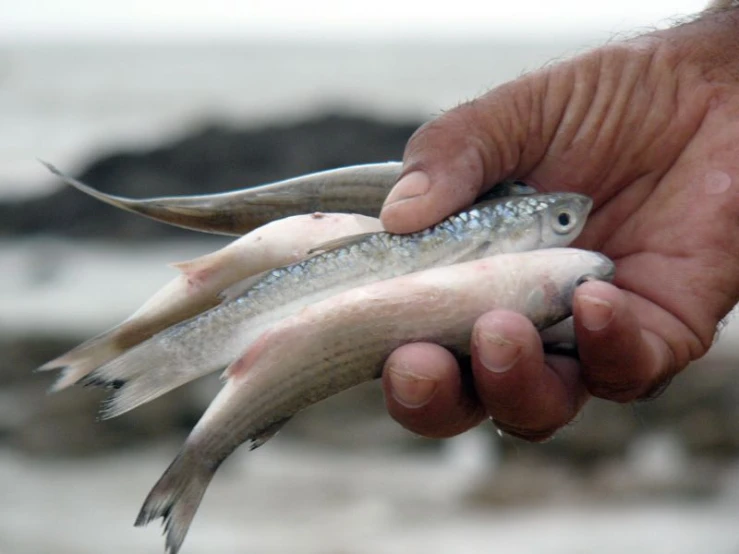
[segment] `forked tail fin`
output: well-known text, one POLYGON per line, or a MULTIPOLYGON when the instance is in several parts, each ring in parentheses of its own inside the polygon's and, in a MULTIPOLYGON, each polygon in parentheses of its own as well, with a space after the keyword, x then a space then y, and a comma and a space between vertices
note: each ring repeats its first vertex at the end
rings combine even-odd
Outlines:
POLYGON ((187 444, 162 476, 148 495, 135 522, 135 527, 143 526, 158 518, 162 518, 166 536, 166 553, 177 554, 184 540, 207 487, 211 480, 219 464, 209 464, 188 450, 187 444))
POLYGON ((116 337, 113 330, 100 335, 85 342, 64 354, 40 366, 37 371, 45 371, 57 369, 63 369, 57 381, 51 387, 50 392, 56 392, 64 389, 78 382, 99 367, 112 360, 123 353, 124 349, 116 344, 116 337))
POLYGON ((80 381, 83 385, 115 389, 114 393, 104 401, 100 414, 102 420, 119 416, 143 404, 151 401, 187 383, 218 370, 222 367, 202 358, 188 360, 186 364, 167 348, 163 341, 156 341, 156 337, 141 344, 108 363, 96 369, 80 381))

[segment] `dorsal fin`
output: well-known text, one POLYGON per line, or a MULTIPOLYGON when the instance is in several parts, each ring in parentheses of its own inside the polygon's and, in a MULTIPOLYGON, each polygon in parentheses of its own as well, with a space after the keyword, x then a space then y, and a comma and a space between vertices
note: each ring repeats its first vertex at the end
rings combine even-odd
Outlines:
POLYGON ((170 263, 169 266, 181 272, 191 286, 201 286, 204 281, 212 274, 214 265, 213 258, 215 253, 210 253, 190 260, 170 263))

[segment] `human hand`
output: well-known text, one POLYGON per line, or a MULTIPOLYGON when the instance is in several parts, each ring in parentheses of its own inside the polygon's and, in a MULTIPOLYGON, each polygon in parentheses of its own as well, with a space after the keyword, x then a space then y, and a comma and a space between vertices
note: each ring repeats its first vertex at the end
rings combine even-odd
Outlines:
POLYGON ((692 23, 606 46, 519 78, 422 126, 411 138, 405 151, 403 177, 388 197, 381 217, 387 231, 405 233, 426 228, 467 205, 493 184, 507 177, 519 177, 541 191, 575 191, 590 195, 595 202, 587 226, 574 246, 603 252, 617 263, 615 283, 587 282, 577 289, 573 308, 580 360, 544 355, 538 333, 526 318, 511 312, 490 312, 478 320, 472 333, 472 387, 466 385, 456 359, 441 346, 411 343, 395 351, 386 362, 383 380, 389 413, 407 428, 425 436, 442 437, 458 434, 489 417, 503 430, 529 440, 544 440, 575 417, 590 395, 621 402, 650 397, 711 346, 717 326, 739 299, 739 9, 705 15, 692 23))

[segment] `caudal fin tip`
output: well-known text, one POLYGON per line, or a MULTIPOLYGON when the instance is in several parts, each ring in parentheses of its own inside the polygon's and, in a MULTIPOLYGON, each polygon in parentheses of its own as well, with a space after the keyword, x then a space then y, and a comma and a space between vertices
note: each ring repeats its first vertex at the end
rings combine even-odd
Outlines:
POLYGON ((123 414, 125 412, 121 412, 108 404, 108 401, 105 401, 98 412, 96 419, 99 422, 103 422, 108 420, 113 419, 123 414))
POLYGON ((98 421, 105 421, 122 415, 125 411, 121 410, 117 405, 115 401, 116 396, 114 395, 102 401, 100 409, 97 416, 98 421))
POLYGON ((156 395, 141 391, 140 383, 136 381, 128 382, 124 380, 116 380, 112 381, 108 381, 102 385, 109 389, 115 389, 115 392, 103 401, 99 413, 100 420, 106 420, 118 417, 156 398, 156 395))
POLYGON ((172 505, 168 503, 164 505, 151 507, 145 504, 139 513, 134 523, 134 527, 144 527, 153 521, 160 518, 162 519, 163 534, 166 534, 165 545, 165 551, 169 554, 177 554, 184 540, 187 529, 183 531, 180 530, 176 532, 173 526, 170 516, 172 505))
POLYGON ((33 369, 32 372, 34 373, 38 373, 50 371, 64 368, 66 365, 58 363, 56 360, 52 360, 40 366, 33 369))
POLYGON ((58 176, 61 176, 61 171, 52 164, 40 158, 36 158, 38 162, 39 162, 46 167, 49 171, 58 176))
POLYGON ((143 527, 147 525, 159 517, 165 517, 153 512, 145 505, 140 511, 134 523, 134 527, 143 527))
POLYGON ((134 523, 134 527, 142 527, 159 518, 163 520, 164 533, 166 536, 165 547, 167 554, 177 554, 184 541, 195 513, 212 475, 212 469, 206 466, 200 467, 192 465, 193 460, 181 452, 175 459, 147 497, 134 523))
POLYGON ((75 383, 70 382, 66 372, 63 372, 56 380, 47 390, 47 394, 53 394, 59 392, 68 388, 75 383))
POLYGON ((80 377, 77 371, 73 368, 67 365, 53 362, 50 362, 40 367, 33 370, 34 373, 43 372, 59 369, 62 371, 54 382, 47 390, 47 394, 53 394, 69 388, 74 385, 80 382, 80 377))

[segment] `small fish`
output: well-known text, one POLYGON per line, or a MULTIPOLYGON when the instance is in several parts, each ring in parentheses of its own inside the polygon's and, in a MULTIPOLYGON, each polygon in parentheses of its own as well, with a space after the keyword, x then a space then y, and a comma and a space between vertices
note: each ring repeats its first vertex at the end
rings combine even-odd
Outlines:
POLYGON ((309 306, 277 324, 264 334, 226 371, 227 382, 189 435, 182 449, 148 496, 135 523, 139 527, 161 517, 165 523, 167 552, 177 554, 205 491, 218 466, 240 445, 247 442, 253 450, 268 440, 297 412, 327 397, 380 376, 384 360, 399 345, 423 340, 438 343, 458 354, 467 354, 473 322, 482 314, 496 308, 512 309, 526 315, 540 330, 570 315, 573 289, 587 277, 608 280, 613 278, 614 264, 598 253, 569 249, 550 249, 525 253, 505 254, 443 268, 436 268, 356 288, 309 306))
MULTIPOLYGON (((311 249, 347 236, 383 230, 379 219, 355 214, 331 214, 317 212, 310 215, 292 216, 264 225, 216 252, 191 261, 171 264, 182 271, 181 275, 170 282, 145 303, 137 312, 120 325, 89 340, 63 355, 41 366, 38 371, 62 369, 61 375, 51 388, 52 392, 60 391, 74 384, 98 367, 110 361, 129 349, 170 326, 190 318, 220 303, 219 295, 223 290, 247 277, 294 262, 307 256, 311 249)), ((486 197, 532 194, 533 189, 519 182, 504 182, 493 187, 486 197)))
POLYGON ((266 185, 217 194, 133 199, 103 193, 63 173, 51 164, 41 161, 47 168, 66 183, 101 201, 125 210, 180 227, 219 234, 241 235, 269 222, 289 216, 317 212, 348 212, 376 217, 387 194, 397 180, 403 164, 394 162, 353 166, 310 174, 266 185))
POLYGON ((118 389, 106 403, 101 413, 102 418, 115 417, 194 379, 225 367, 270 325, 312 303, 357 286, 433 267, 453 264, 506 252, 514 252, 569 245, 581 231, 592 204, 588 197, 574 193, 550 193, 486 200, 424 231, 407 235, 372 233, 343 239, 326 246, 326 250, 298 263, 273 270, 262 276, 244 281, 225 291, 224 302, 199 316, 165 330, 92 372, 81 383, 118 389))
MULTIPOLYGON (((226 235, 242 235, 271 221, 289 216, 317 212, 352 213, 375 217, 379 215, 383 202, 400 175, 402 167, 401 162, 392 162, 352 166, 309 174, 278 182, 219 194, 133 199, 103 193, 63 173, 49 163, 41 161, 51 172, 76 189, 105 203, 158 221, 193 230, 226 235)), ((494 196, 529 194, 535 191, 519 181, 507 181, 494 187, 490 194, 494 196)))
POLYGON ((41 371, 64 368, 51 391, 59 391, 72 385, 92 371, 157 333, 219 304, 219 295, 223 290, 247 277, 258 274, 270 269, 292 263, 306 257, 311 249, 325 242, 352 235, 382 231, 382 225, 378 219, 359 215, 316 213, 289 217, 269 223, 234 241, 222 249, 194 260, 171 264, 182 272, 156 293, 137 311, 120 325, 85 342, 72 350, 40 367, 41 371))

